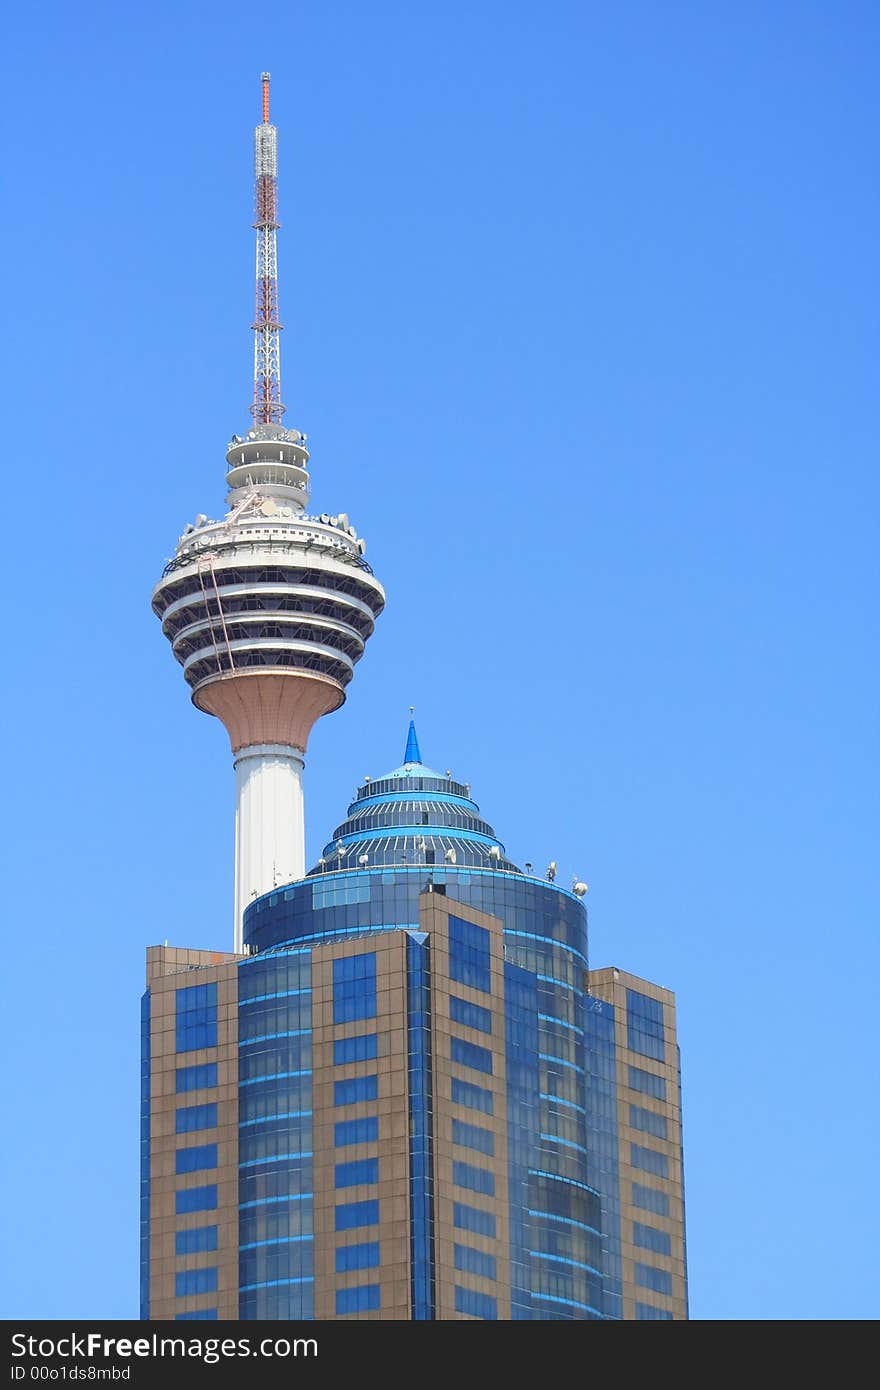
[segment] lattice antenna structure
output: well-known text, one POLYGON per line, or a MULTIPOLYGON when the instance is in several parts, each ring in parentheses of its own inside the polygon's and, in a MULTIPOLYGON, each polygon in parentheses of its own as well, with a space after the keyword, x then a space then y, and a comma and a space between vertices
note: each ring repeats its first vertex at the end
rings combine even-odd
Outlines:
POLYGON ((264 71, 261 75, 262 87, 262 122, 256 127, 254 141, 255 163, 256 305, 254 329, 254 396, 250 409, 256 425, 280 424, 285 411, 281 396, 280 357, 280 334, 282 326, 279 317, 277 265, 277 233, 279 226, 277 211, 277 128, 270 123, 270 74, 264 71))

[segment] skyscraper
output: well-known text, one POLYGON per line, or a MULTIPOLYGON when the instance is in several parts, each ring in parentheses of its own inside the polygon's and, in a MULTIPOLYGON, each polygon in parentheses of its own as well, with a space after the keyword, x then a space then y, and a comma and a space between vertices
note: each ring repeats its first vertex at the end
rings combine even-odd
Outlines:
POLYGON ((687 1317, 678 1053, 670 992, 615 969, 589 971, 583 883, 568 889, 514 865, 465 784, 424 764, 412 721, 401 766, 361 785, 314 867, 305 873, 300 773, 308 732, 317 717, 336 708, 385 599, 345 516, 308 518, 305 438, 281 427, 275 244, 275 145, 265 74, 263 120, 256 137, 258 268, 254 427, 229 445, 229 515, 187 529, 152 601, 200 708, 220 717, 229 731, 236 761, 236 897, 233 951, 225 953, 151 947, 142 1010, 141 1316, 162 1319, 662 1319, 687 1317))

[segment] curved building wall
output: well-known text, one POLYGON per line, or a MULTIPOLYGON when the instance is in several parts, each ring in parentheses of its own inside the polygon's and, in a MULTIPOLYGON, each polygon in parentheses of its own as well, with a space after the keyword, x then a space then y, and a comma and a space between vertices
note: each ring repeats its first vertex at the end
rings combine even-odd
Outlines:
MULTIPOLYGON (((350 942, 353 950, 368 952, 384 933, 407 932, 408 1085, 405 1106, 410 1138, 411 1317, 466 1316, 524 1319, 591 1319, 620 1316, 614 1264, 616 1204, 599 1191, 613 1157, 607 1135, 602 1138, 603 1107, 591 1092, 591 1001, 587 993, 587 919, 581 900, 550 883, 497 869, 402 867, 319 873, 256 901, 245 913, 245 942, 260 954, 241 966, 241 978, 270 977, 294 956, 350 942), (480 968, 480 932, 487 953, 494 929, 500 969, 480 968), (496 1198, 504 1192, 503 1239, 496 1198), (456 1177, 474 1186, 458 1189, 456 1177)), ((277 1136, 265 1173, 283 1186, 288 1170, 305 1218, 308 1168, 304 1090, 298 1082, 295 1102, 279 1080, 277 1136), (280 1155, 286 1143, 292 1156, 287 1171, 280 1155)), ((307 1316, 307 1293, 255 1295, 242 1281, 242 1317, 307 1316)), ((262 1274, 307 1280, 306 1240, 288 1246, 262 1274)), ((307 1027, 301 1001, 280 1022, 307 1027)), ((241 1048, 254 1048, 243 1025, 241 1048)))

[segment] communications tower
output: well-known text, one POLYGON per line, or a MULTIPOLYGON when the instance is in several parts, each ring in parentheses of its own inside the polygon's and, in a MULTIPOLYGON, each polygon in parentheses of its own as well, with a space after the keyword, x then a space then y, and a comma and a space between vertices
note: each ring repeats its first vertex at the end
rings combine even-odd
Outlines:
POLYGON ((269 73, 262 73, 262 120, 255 130, 256 309, 254 324, 254 379, 251 429, 232 437, 227 450, 227 512, 221 521, 200 515, 185 528, 151 600, 198 708, 221 719, 229 735, 234 759, 236 796, 235 834, 234 950, 241 951, 243 910, 259 895, 305 875, 302 773, 309 734, 318 717, 338 709, 384 603, 384 591, 364 557, 366 547, 345 513, 307 515, 310 487, 307 435, 282 425, 277 258, 277 129, 269 120, 269 73))

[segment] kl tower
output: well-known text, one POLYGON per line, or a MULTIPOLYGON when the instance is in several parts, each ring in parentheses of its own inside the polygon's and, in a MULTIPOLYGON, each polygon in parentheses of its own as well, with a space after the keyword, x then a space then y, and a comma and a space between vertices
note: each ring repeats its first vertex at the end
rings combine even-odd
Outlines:
POLYGON ((255 897, 305 875, 304 818, 302 776, 308 736, 318 717, 338 709, 384 602, 384 592, 364 557, 366 547, 345 513, 307 515, 310 487, 307 435, 282 425, 285 409, 281 395, 277 258, 277 132, 269 116, 269 73, 262 73, 262 121, 255 129, 256 287, 252 428, 232 438, 227 450, 227 514, 218 522, 200 515, 185 529, 154 593, 151 602, 199 709, 220 719, 229 734, 235 769, 234 951, 242 951, 242 912, 255 897))

